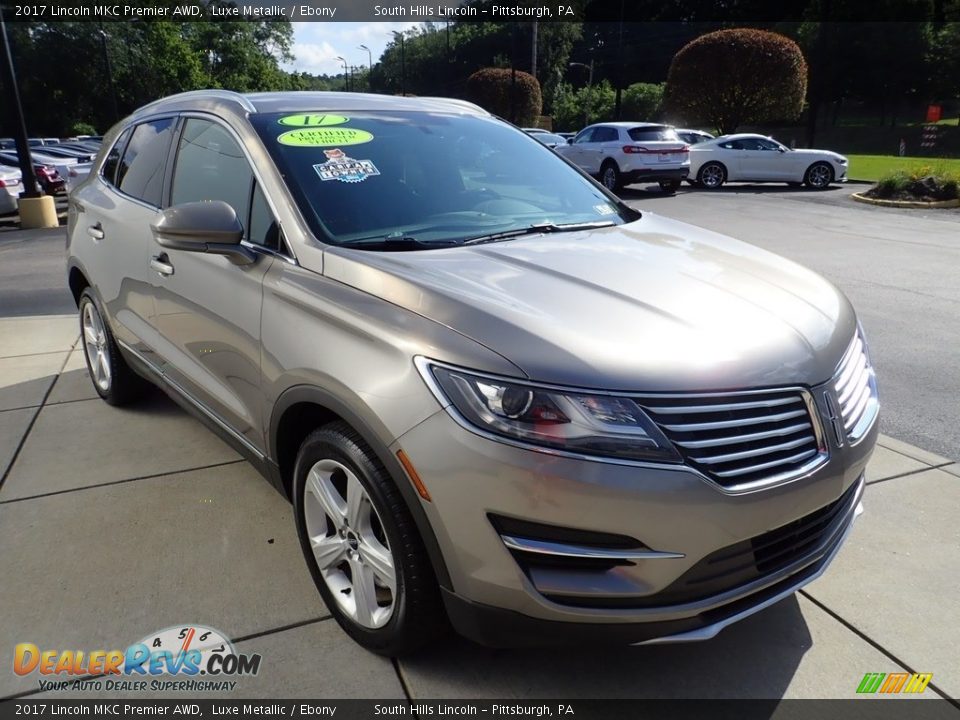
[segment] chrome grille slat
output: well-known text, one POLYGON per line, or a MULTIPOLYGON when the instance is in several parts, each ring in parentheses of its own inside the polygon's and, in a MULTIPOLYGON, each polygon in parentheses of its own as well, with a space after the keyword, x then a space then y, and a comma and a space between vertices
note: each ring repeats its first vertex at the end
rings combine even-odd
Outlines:
POLYGON ((664 395, 636 398, 637 402, 664 433, 688 463, 721 486, 736 491, 748 491, 764 484, 787 480, 800 473, 808 472, 826 460, 827 454, 812 399, 803 389, 791 388, 724 393, 664 395))
POLYGON ((860 438, 873 423, 879 408, 874 373, 866 353, 866 346, 858 331, 835 374, 833 384, 843 436, 853 442, 860 438))
POLYGON ((803 461, 811 457, 817 453, 817 449, 813 448, 809 450, 786 458, 736 469, 723 471, 715 470, 714 474, 724 478, 734 477, 763 470, 769 469, 783 465, 792 465, 803 461))
POLYGON ((660 426, 666 430, 677 432, 691 432, 695 431, 734 428, 740 426, 775 422, 808 415, 806 408, 773 415, 759 416, 740 419, 689 424, 664 424, 660 426))
POLYGON ((811 444, 813 441, 812 437, 807 436, 776 445, 766 446, 758 449, 754 449, 720 455, 692 457, 690 458, 696 462, 702 463, 710 465, 723 463, 760 456, 791 449, 811 444))
POLYGON ((649 410, 656 413, 669 415, 705 412, 720 412, 732 410, 741 410, 772 407, 803 402, 800 398, 791 397, 758 401, 754 401, 730 403, 704 405, 678 406, 648 406, 649 410))
POLYGON ((721 446, 785 436, 811 428, 810 422, 804 422, 791 425, 773 430, 704 440, 674 440, 675 444, 687 449, 697 449, 721 446))

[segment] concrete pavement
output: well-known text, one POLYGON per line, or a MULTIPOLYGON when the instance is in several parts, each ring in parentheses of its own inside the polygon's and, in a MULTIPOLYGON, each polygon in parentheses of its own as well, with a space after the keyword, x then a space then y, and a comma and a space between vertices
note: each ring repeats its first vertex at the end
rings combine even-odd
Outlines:
POLYGON ((0 318, 0 664, 0 696, 37 693, 37 677, 21 678, 9 671, 14 644, 29 641, 45 648, 122 648, 153 631, 180 623, 200 623, 220 629, 235 640, 239 651, 263 654, 262 674, 244 682, 241 697, 506 698, 658 697, 851 698, 864 673, 908 670, 935 674, 926 696, 960 696, 960 671, 955 650, 960 641, 960 536, 954 510, 960 506, 960 471, 952 458, 940 457, 884 436, 869 467, 865 511, 830 571, 804 591, 700 644, 637 648, 492 651, 453 637, 415 658, 394 663, 361 650, 331 621, 300 556, 290 506, 227 446, 158 392, 133 409, 112 408, 96 398, 80 354, 76 318, 68 316, 0 318))

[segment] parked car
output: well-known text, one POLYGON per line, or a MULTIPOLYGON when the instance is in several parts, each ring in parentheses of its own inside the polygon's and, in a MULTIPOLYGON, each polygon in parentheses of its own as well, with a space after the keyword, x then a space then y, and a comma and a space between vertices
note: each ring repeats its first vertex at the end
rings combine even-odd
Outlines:
POLYGON ((657 182, 665 192, 675 192, 690 171, 689 146, 678 138, 671 127, 652 123, 616 122, 591 125, 580 132, 568 145, 557 148, 557 152, 588 173, 597 177, 608 190, 615 191, 626 185, 639 182, 657 182))
MULTIPOLYGON (((65 185, 64 180, 60 175, 57 168, 55 166, 37 162, 34 156, 34 170, 35 176, 42 190, 48 194, 53 194, 63 190, 65 185)), ((22 174, 19 169, 19 161, 16 153, 0 152, 0 164, 4 169, 9 168, 15 168, 22 179, 22 174)))
POLYGON ((521 129, 529 134, 547 133, 551 132, 543 128, 526 127, 521 129))
POLYGON ((542 131, 541 133, 531 133, 531 136, 535 139, 548 147, 555 148, 559 146, 567 144, 567 140, 559 135, 542 131))
POLYGON ((717 189, 726 182, 785 182, 792 185, 804 184, 815 189, 823 189, 835 182, 847 181, 848 161, 846 157, 830 151, 806 149, 792 149, 769 137, 753 134, 734 134, 697 144, 691 151, 690 177, 699 186, 709 189, 717 189))
POLYGON ((43 143, 46 147, 46 145, 57 145, 61 143, 60 139, 56 138, 43 138, 43 143))
POLYGON ((0 215, 3 215, 17 212, 19 195, 23 191, 22 182, 22 176, 20 171, 16 169, 4 166, 0 166, 0 215))
POLYGON ((676 128, 675 132, 678 137, 689 145, 694 145, 714 139, 715 136, 707 132, 698 130, 676 128))
POLYGON ((150 103, 111 130, 90 175, 72 194, 68 215, 67 282, 78 304, 83 352, 97 394, 115 406, 133 401, 149 379, 203 419, 289 498, 305 562, 332 616, 351 637, 372 651, 395 656, 435 639, 448 619, 462 634, 489 645, 703 640, 795 591, 825 572, 860 510, 865 468, 877 437, 878 400, 874 373, 854 310, 840 291, 815 273, 754 246, 633 209, 525 133, 460 100, 311 92, 244 94, 199 90, 150 103))
POLYGON ((15 140, 12 138, 0 138, 0 150, 7 150, 15 148, 15 140))
POLYGON ((65 179, 65 189, 67 193, 71 192, 74 188, 85 180, 89 174, 93 163, 88 162, 86 163, 78 163, 67 168, 65 179))

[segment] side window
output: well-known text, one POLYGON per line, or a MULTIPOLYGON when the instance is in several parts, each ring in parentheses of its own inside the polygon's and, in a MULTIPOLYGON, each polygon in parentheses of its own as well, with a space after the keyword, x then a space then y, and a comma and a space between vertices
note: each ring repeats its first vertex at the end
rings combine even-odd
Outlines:
POLYGON ((600 127, 595 129, 593 136, 592 142, 615 142, 620 138, 616 128, 608 127, 600 127))
POLYGON ((279 232, 279 227, 259 185, 254 184, 250 209, 247 238, 250 242, 276 251, 280 249, 279 232))
POLYGON ((746 138, 739 141, 740 145, 739 149, 754 151, 760 150, 764 149, 758 140, 751 138, 746 138))
POLYGON ((597 128, 587 128, 579 133, 574 140, 574 144, 578 144, 582 143, 593 142, 592 138, 597 128))
POLYGON ((101 175, 105 181, 111 185, 115 185, 117 169, 119 165, 122 152, 131 132, 130 128, 126 128, 120 135, 108 154, 105 160, 101 171, 101 175))
POLYGON ((160 206, 165 168, 173 132, 174 121, 171 117, 137 125, 133 131, 117 170, 116 185, 122 192, 155 206, 160 206))
POLYGON ((245 225, 249 214, 253 176, 252 171, 236 140, 221 126, 207 120, 188 118, 179 143, 172 181, 171 200, 172 205, 189 202, 209 200, 221 200, 231 205, 245 225))

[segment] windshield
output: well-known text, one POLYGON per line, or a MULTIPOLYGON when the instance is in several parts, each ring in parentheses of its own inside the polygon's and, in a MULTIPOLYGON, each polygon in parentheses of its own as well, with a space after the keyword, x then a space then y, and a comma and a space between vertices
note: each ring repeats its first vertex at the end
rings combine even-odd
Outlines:
POLYGON ((345 245, 394 240, 441 246, 468 241, 478 237, 541 226, 556 228, 594 223, 621 224, 637 217, 565 163, 554 152, 525 133, 495 118, 423 112, 356 112, 346 116, 325 114, 257 114, 250 119, 267 147, 315 235, 325 242, 345 245))

